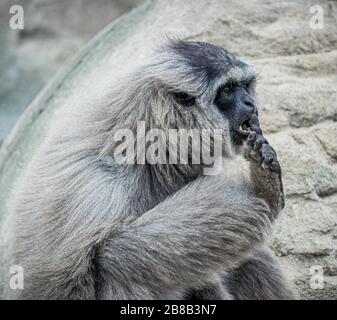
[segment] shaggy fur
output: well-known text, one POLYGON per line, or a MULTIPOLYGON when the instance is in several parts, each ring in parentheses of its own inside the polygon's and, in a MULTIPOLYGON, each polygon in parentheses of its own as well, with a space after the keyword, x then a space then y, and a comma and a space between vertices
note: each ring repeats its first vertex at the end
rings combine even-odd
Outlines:
MULTIPOLYGON (((4 227, 6 231, 5 266, 20 264, 24 269, 25 290, 11 290, 7 284, 4 289, 4 298, 29 299, 153 299, 193 297, 199 299, 215 298, 284 299, 293 297, 271 253, 262 248, 272 224, 282 207, 280 200, 282 193, 280 172, 260 168, 261 158, 248 157, 251 174, 242 167, 231 161, 224 173, 213 176, 202 176, 203 165, 122 165, 115 163, 112 156, 116 146, 112 135, 120 128, 127 128, 135 132, 138 121, 145 121, 146 129, 157 128, 167 130, 171 128, 199 129, 206 128, 222 128, 225 139, 223 157, 234 158, 235 149, 230 142, 229 121, 213 103, 218 88, 229 80, 242 80, 254 76, 254 70, 221 48, 204 43, 172 41, 159 50, 141 67, 123 80, 119 79, 111 102, 100 106, 67 107, 61 110, 47 137, 27 169, 11 202, 11 214, 4 227), (180 91, 195 98, 194 105, 190 107, 183 106, 176 97, 180 91)), ((250 154, 254 154, 254 143, 247 147, 250 154)), ((5 273, 5 285, 9 282, 5 273)))

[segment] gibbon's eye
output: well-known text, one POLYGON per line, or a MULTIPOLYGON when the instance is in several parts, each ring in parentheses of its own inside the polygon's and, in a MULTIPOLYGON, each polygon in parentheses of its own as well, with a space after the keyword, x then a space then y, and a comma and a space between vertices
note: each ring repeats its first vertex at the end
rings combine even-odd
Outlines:
POLYGON ((177 92, 179 93, 174 93, 174 94, 176 101, 186 107, 189 107, 195 104, 195 98, 186 93, 182 92, 177 92))
POLYGON ((227 95, 228 95, 232 94, 235 90, 235 85, 233 83, 229 83, 227 84, 222 87, 222 92, 227 95))

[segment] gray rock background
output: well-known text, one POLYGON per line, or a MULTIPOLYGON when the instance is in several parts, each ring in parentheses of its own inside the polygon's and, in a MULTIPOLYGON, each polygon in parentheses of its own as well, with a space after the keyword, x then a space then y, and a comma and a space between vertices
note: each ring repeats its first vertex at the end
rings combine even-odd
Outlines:
POLYGON ((101 29, 142 1, 138 0, 99 0, 95 1, 85 0, 1 0, 0 5, 0 129, 0 145, 26 107, 33 99, 50 78, 91 38, 101 29), (24 11, 24 30, 12 30, 9 26, 9 20, 12 16, 9 12, 10 7, 14 5, 21 5, 24 11))
POLYGON ((337 299, 337 98, 337 2, 322 0, 318 3, 324 9, 324 28, 315 30, 309 27, 311 16, 309 8, 317 3, 309 0, 287 1, 255 0, 251 1, 231 0, 180 1, 148 0, 145 4, 113 23, 93 39, 44 89, 29 107, 0 150, 0 219, 6 215, 6 205, 14 181, 19 178, 31 156, 43 139, 47 129, 52 123, 53 114, 61 107, 69 104, 101 102, 115 79, 128 66, 139 63, 155 44, 160 43, 166 35, 177 36, 191 40, 202 40, 223 46, 255 66, 261 77, 258 88, 262 113, 262 122, 267 136, 278 152, 283 167, 286 198, 286 207, 275 227, 275 235, 271 242, 272 246, 300 293, 302 299, 337 299), (310 288, 311 271, 316 266, 323 269, 324 280, 323 289, 310 288))
MULTIPOLYGON (((0 6, 0 70, 1 70, 0 77, 0 97, 4 95, 9 89, 13 87, 16 81, 17 77, 17 73, 15 51, 15 34, 9 30, 8 25, 8 12, 1 10, 0 6)), ((3 4, 1 6, 3 7, 7 6, 7 1, 4 0, 3 4)))

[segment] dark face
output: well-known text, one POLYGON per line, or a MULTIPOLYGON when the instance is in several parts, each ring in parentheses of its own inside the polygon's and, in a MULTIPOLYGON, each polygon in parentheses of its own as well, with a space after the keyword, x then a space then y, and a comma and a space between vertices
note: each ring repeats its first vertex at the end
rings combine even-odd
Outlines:
POLYGON ((262 134, 258 118, 258 113, 256 103, 251 91, 253 90, 251 88, 256 80, 252 79, 247 79, 247 80, 238 82, 229 80, 227 83, 219 88, 215 100, 215 104, 229 121, 229 125, 230 133, 233 144, 240 145, 246 140, 251 130, 262 134))
POLYGON ((176 100, 184 109, 188 108, 193 117, 189 123, 194 123, 195 119, 199 119, 198 112, 203 112, 203 108, 195 108, 198 103, 198 98, 203 97, 206 102, 202 107, 208 110, 216 108, 216 117, 206 114, 210 121, 209 124, 200 123, 200 127, 204 125, 216 128, 223 128, 224 123, 220 122, 225 119, 219 120, 218 110, 228 120, 231 139, 234 145, 239 146, 246 140, 251 130, 256 132, 262 134, 258 118, 257 104, 255 100, 255 86, 256 78, 254 69, 234 56, 223 48, 206 43, 200 42, 173 41, 169 44, 169 48, 165 52, 173 51, 173 58, 169 59, 171 64, 170 69, 173 73, 169 79, 178 80, 179 85, 178 92, 174 94, 176 100), (186 92, 186 88, 190 89, 189 93, 186 92), (214 86, 219 86, 216 90, 214 86))

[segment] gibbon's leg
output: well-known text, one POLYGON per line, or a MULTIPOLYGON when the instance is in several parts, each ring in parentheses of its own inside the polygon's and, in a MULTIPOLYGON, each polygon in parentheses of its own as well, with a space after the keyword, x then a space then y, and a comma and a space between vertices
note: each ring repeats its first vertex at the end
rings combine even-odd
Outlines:
POLYGON ((161 203, 128 225, 124 226, 124 230, 107 238, 97 250, 95 259, 96 265, 98 299, 146 299, 155 298, 169 292, 186 290, 201 287, 206 283, 213 283, 212 275, 218 275, 225 265, 228 269, 246 259, 255 248, 263 243, 265 237, 270 231, 271 224, 270 213, 265 202, 258 198, 247 194, 241 180, 239 185, 227 184, 221 175, 200 178, 178 191, 175 195, 161 203))
MULTIPOLYGON (((230 293, 226 284, 225 285, 221 279, 220 281, 212 283, 210 283, 203 287, 198 289, 192 289, 185 293, 184 297, 185 298, 183 299, 195 301, 194 300, 198 301, 203 300, 233 300, 233 296, 230 293)), ((226 277, 223 278, 226 279, 226 277)))
POLYGON ((235 299, 244 300, 284 300, 295 299, 296 297, 291 286, 283 275, 278 262, 271 251, 271 250, 266 247, 257 251, 253 258, 249 259, 233 270, 228 272, 226 279, 226 284, 228 289, 235 299))

